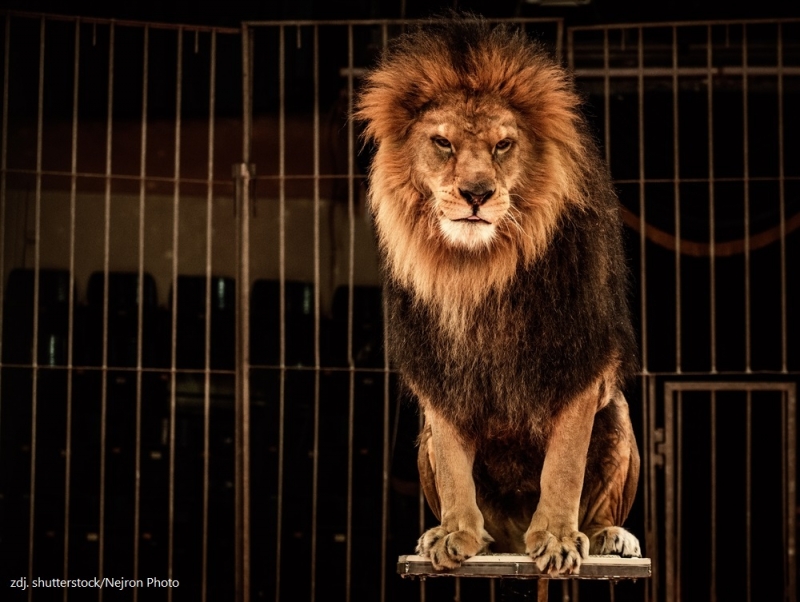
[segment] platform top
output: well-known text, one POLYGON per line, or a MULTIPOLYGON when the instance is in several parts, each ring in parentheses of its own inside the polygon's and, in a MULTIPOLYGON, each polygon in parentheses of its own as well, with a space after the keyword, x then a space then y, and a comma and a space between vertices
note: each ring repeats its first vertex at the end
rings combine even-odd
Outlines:
POLYGON ((647 558, 624 558, 615 555, 599 556, 590 556, 582 561, 579 574, 553 577, 541 572, 529 556, 513 554, 488 554, 475 556, 463 562, 461 567, 452 570, 436 571, 427 557, 416 555, 403 555, 398 558, 397 572, 403 577, 418 578, 455 576, 464 577, 505 578, 540 578, 614 580, 646 578, 651 577, 651 560, 647 558))

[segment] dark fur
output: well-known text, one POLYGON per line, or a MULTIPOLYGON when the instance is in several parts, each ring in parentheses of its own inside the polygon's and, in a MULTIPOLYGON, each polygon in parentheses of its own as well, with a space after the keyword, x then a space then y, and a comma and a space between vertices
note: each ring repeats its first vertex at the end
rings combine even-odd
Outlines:
POLYGON ((529 421, 532 414, 540 418, 533 422, 543 425, 577 394, 587 387, 615 355, 624 363, 620 375, 630 374, 635 367, 635 345, 626 302, 626 273, 615 197, 601 186, 594 207, 567 215, 544 256, 530 268, 520 267, 511 286, 488 297, 475 312, 476 320, 468 332, 474 346, 468 354, 441 330, 431 309, 413 301, 413 292, 404 289, 387 273, 385 289, 389 308, 390 355, 402 373, 430 398, 439 410, 473 440, 529 439, 531 443, 541 443, 548 433, 531 431, 529 421), (606 273, 605 264, 615 268, 606 273))

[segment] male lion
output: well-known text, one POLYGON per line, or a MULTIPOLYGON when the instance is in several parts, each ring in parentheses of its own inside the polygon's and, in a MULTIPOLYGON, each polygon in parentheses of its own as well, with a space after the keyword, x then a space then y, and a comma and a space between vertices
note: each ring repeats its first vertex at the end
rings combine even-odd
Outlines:
POLYGON ((485 550, 530 554, 540 569, 552 575, 577 573, 587 553, 641 556, 638 540, 621 526, 629 511, 638 484, 639 458, 621 383, 635 369, 635 346, 626 300, 626 273, 616 199, 607 171, 579 113, 579 99, 569 75, 523 34, 502 26, 493 28, 480 18, 464 17, 433 23, 399 39, 367 77, 354 115, 365 124, 365 139, 377 145, 370 173, 370 205, 377 231, 389 311, 390 351, 407 385, 418 399, 426 421, 419 439, 418 467, 427 502, 442 524, 421 535, 417 549, 439 570, 457 567, 466 559, 485 550))

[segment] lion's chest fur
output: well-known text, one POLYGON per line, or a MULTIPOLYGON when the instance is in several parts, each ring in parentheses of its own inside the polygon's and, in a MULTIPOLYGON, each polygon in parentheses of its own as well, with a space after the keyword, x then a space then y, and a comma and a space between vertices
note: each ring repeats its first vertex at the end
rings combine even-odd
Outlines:
POLYGON ((455 309, 460 323, 458 328, 447 327, 448 319, 442 319, 442 306, 421 301, 413 292, 390 277, 385 288, 389 305, 390 353, 413 392, 426 404, 430 404, 475 441, 500 440, 530 441, 533 450, 546 441, 552 417, 570 400, 592 383, 607 364, 617 357, 624 363, 632 342, 620 281, 623 275, 609 270, 601 228, 587 235, 595 221, 590 215, 578 214, 564 224, 544 255, 532 266, 519 266, 509 284, 500 291, 492 291, 473 307, 455 309))

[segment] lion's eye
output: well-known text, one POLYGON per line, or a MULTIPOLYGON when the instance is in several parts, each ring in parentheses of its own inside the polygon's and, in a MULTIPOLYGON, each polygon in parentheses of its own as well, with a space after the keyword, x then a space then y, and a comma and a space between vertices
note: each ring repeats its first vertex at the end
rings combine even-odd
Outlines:
POLYGON ((499 152, 503 152, 509 149, 512 145, 512 141, 509 139, 503 139, 498 142, 495 146, 495 150, 499 152))
POLYGON ((440 136, 432 137, 433 142, 441 149, 448 150, 452 148, 450 141, 445 138, 440 136))

